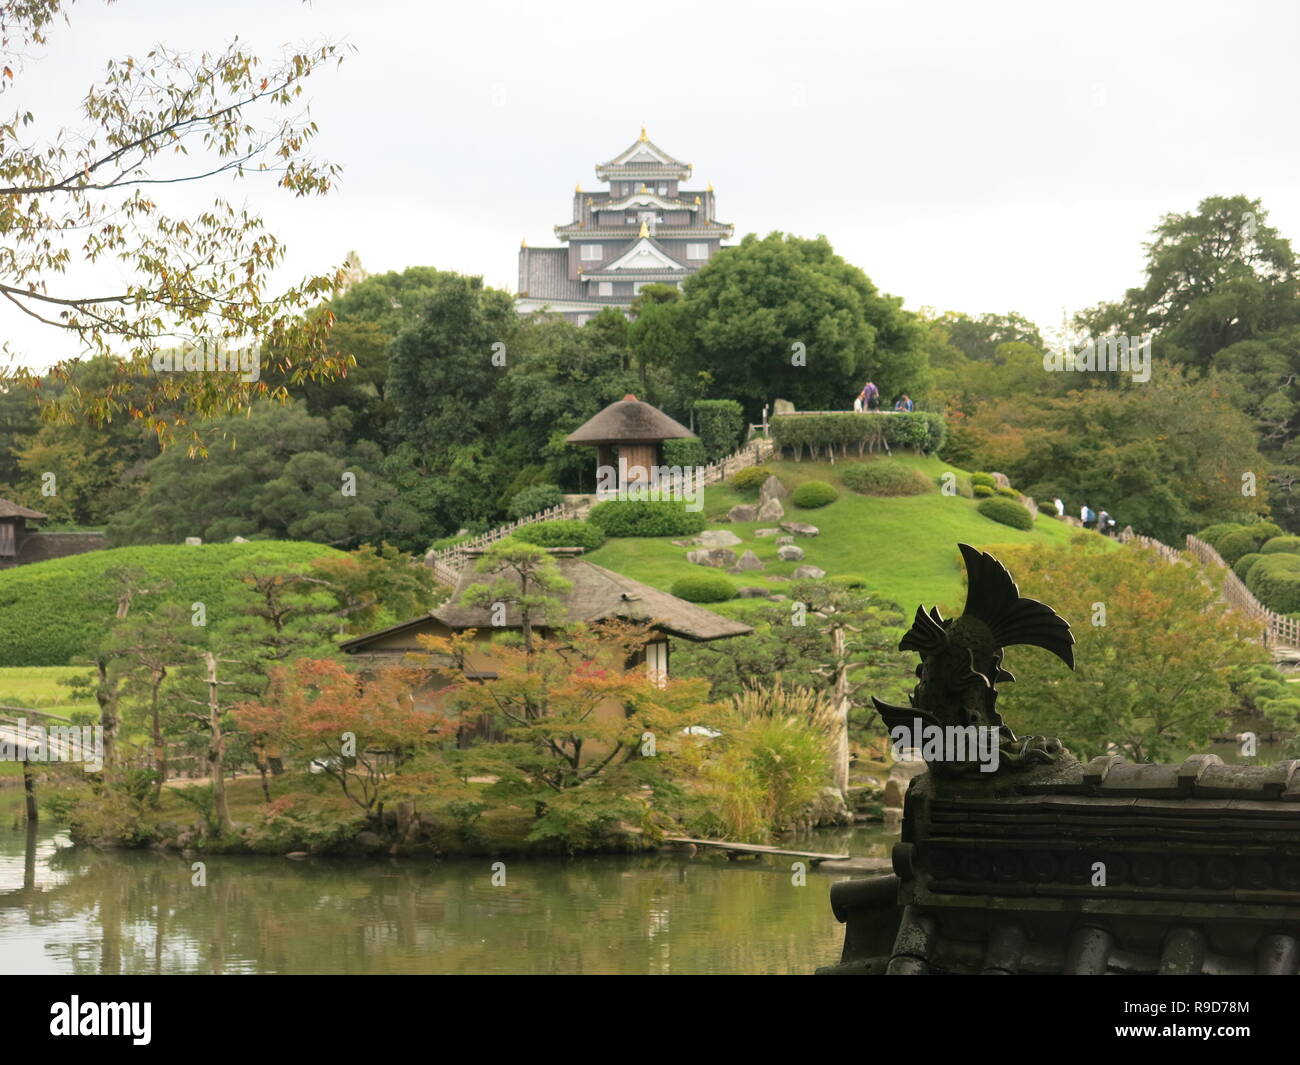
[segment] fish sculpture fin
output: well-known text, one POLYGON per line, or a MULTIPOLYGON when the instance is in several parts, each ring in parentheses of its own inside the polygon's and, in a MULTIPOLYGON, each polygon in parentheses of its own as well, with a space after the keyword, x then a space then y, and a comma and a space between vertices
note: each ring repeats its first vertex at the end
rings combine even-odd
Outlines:
POLYGON ((877 711, 891 733, 897 727, 911 728, 915 721, 919 719, 923 725, 939 726, 940 722, 930 712, 909 706, 901 707, 886 703, 872 696, 872 701, 877 711))
POLYGON ((912 626, 904 635, 899 644, 899 651, 915 650, 923 656, 939 653, 947 644, 947 635, 943 620, 936 606, 927 614, 923 607, 918 606, 912 626))
POLYGON ((1073 648, 1075 641, 1068 623, 1049 607, 1037 600, 1021 597, 1017 585, 1005 567, 997 559, 966 544, 958 544, 965 562, 968 579, 968 593, 963 615, 976 618, 988 626, 999 648, 1015 645, 1037 646, 1057 655, 1069 668, 1074 669, 1073 648))

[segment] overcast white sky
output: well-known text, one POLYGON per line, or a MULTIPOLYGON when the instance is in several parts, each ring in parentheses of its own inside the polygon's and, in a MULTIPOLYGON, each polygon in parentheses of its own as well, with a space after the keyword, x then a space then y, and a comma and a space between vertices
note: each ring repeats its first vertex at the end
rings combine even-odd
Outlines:
MULTIPOLYGON (((1259 196, 1283 235, 1300 240, 1296 134, 1300 8, 1290 0, 1267 2, 974 3, 957 0, 584 4, 507 0, 478 4, 272 0, 82 0, 0 107, 68 115, 112 55, 141 54, 157 41, 183 48, 216 48, 236 34, 267 56, 284 44, 330 38, 358 49, 344 65, 309 79, 312 113, 322 130, 315 153, 345 167, 340 189, 323 200, 295 201, 267 183, 242 192, 291 247, 291 273, 324 270, 355 248, 371 273, 420 264, 475 274, 514 291, 518 243, 556 244, 551 226, 568 221, 573 184, 597 188, 593 168, 633 142, 643 122, 660 147, 695 165, 695 183, 716 185, 720 218, 744 232, 827 235, 838 252, 907 304, 971 312, 1018 310, 1050 328, 1066 313, 1119 295, 1141 277, 1142 242, 1164 212, 1190 210, 1207 194, 1259 196)), ((64 337, 0 309, 0 332, 36 366, 73 352, 64 337)))

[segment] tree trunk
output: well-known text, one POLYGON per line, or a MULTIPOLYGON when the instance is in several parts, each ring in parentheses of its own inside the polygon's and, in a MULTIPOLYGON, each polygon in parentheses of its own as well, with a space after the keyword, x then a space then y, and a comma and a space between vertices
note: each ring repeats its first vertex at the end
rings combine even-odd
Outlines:
POLYGON ((23 781, 25 797, 27 824, 35 824, 38 820, 38 809, 35 792, 35 778, 29 762, 24 756, 22 764, 23 781))
POLYGON ((214 812, 219 830, 224 834, 230 830, 230 821, 223 772, 224 750, 224 738, 221 726, 221 709, 218 695, 217 662, 214 652, 205 652, 204 657, 207 665, 208 701, 210 738, 207 753, 208 770, 213 789, 214 812))
POLYGON ((165 748, 162 735, 159 701, 159 689, 165 674, 165 670, 154 673, 151 695, 151 726, 154 762, 154 769, 157 778, 154 783, 152 804, 156 809, 161 803, 161 792, 166 776, 166 763, 165 748))
POLYGON ((847 802, 849 782, 849 712, 850 704, 845 629, 837 624, 832 630, 836 673, 836 679, 834 696, 837 713, 837 721, 832 744, 832 765, 834 784, 847 802))
POLYGON ((96 661, 97 676, 96 697, 100 712, 100 722, 103 739, 103 762, 100 779, 105 788, 113 781, 114 770, 117 723, 116 706, 116 692, 110 687, 107 660, 99 657, 96 661))

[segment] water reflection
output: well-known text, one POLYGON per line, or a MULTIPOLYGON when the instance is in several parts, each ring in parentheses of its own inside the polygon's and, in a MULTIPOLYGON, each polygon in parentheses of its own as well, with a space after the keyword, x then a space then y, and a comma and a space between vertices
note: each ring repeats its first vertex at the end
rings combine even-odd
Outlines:
MULTIPOLYGON (((828 888, 839 876, 809 873, 806 887, 795 887, 788 863, 669 857, 599 857, 568 861, 508 861, 505 886, 491 886, 491 859, 448 862, 331 860, 206 856, 207 886, 192 887, 191 859, 172 854, 71 848, 45 824, 33 832, 12 821, 0 792, 0 972, 13 973, 674 973, 806 973, 838 957, 843 932, 829 912, 828 888)), ((882 855, 888 851, 881 833, 845 830, 815 835, 816 849, 882 855)))

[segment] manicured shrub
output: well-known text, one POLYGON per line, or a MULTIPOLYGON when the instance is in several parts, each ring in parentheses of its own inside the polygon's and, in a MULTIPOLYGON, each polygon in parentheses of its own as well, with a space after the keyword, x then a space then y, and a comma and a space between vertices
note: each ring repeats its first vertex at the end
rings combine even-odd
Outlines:
POLYGON ((1037 502, 1037 508, 1040 513, 1052 516, 1056 516, 1056 508, 1054 503, 1050 501, 1037 502))
POLYGON ((874 462, 852 465, 844 468, 840 474, 840 481, 852 491, 865 495, 893 497, 919 495, 933 491, 933 486, 927 476, 912 468, 890 460, 882 460, 874 462))
POLYGON ((977 508, 980 513, 991 520, 1022 530, 1032 529, 1033 520, 1028 510, 1021 504, 1008 499, 996 498, 989 498, 980 503, 977 508))
POLYGON ((512 534, 514 539, 544 547, 581 547, 593 551, 604 543, 605 535, 600 527, 589 522, 575 519, 561 519, 530 524, 521 527, 512 534))
POLYGON ((972 493, 974 498, 985 498, 994 496, 995 490, 992 486, 981 483, 975 483, 972 487, 972 493))
POLYGON ((804 509, 813 509, 823 507, 834 501, 838 498, 838 492, 833 486, 825 482, 813 480, 805 482, 797 487, 791 495, 791 501, 797 507, 804 509))
POLYGON ((997 487, 996 479, 990 474, 986 472, 975 472, 970 475, 971 484, 975 486, 984 485, 992 489, 997 487))
POLYGON ((1284 530, 1273 522, 1267 521, 1261 521, 1246 526, 1256 538, 1256 542, 1261 545, 1273 538, 1284 535, 1284 530))
POLYGON ((313 559, 346 554, 321 544, 296 541, 256 541, 242 544, 168 545, 136 546, 90 552, 0 571, 0 666, 32 666, 69 665, 72 658, 86 656, 112 621, 115 584, 108 571, 116 569, 139 570, 143 587, 157 589, 134 597, 132 611, 148 612, 166 604, 181 604, 188 614, 192 603, 204 602, 209 625, 231 618, 235 603, 243 602, 246 589, 239 577, 244 573, 306 567, 313 559))
POLYGON ((512 497, 507 508, 507 513, 511 520, 531 516, 556 506, 563 502, 563 492, 557 485, 544 483, 535 484, 523 489, 512 497))
POLYGON ((838 575, 828 578, 830 583, 851 590, 863 590, 868 588, 869 584, 866 578, 860 576, 846 575, 838 575))
POLYGON ((743 469, 732 475, 729 482, 736 491, 747 493, 757 493, 768 477, 772 475, 772 471, 764 466, 751 466, 743 469))
POLYGON ((1288 613, 1300 611, 1300 556, 1283 553, 1264 555, 1251 566, 1246 579, 1248 589, 1268 608, 1279 613, 1288 613))
POLYGON ((948 427, 941 416, 932 412, 828 412, 820 414, 778 415, 771 419, 771 435, 779 448, 792 450, 796 460, 801 460, 806 449, 814 457, 834 453, 847 456, 852 449, 860 456, 883 443, 891 447, 904 447, 928 454, 935 453, 946 441, 948 427))
POLYGON ((709 462, 715 462, 736 451, 740 445, 746 426, 742 405, 734 400, 697 400, 693 406, 698 436, 702 443, 709 462))
POLYGON ((996 487, 996 493, 1001 496, 1014 499, 1019 500, 1020 493, 1010 487, 996 487))
POLYGON ((732 581, 719 573, 700 573, 679 578, 672 585, 670 590, 672 595, 689 602, 701 603, 726 601, 735 597, 736 589, 732 581))
POLYGON ((1244 527, 1237 523, 1218 523, 1207 527, 1196 533, 1196 537, 1217 550, 1217 542, 1220 537, 1232 532, 1238 531, 1244 527))
POLYGON ((1280 535, 1268 539, 1259 549, 1262 554, 1300 554, 1300 536, 1280 535))
POLYGON ((588 521, 602 529, 607 537, 623 537, 693 536, 704 530, 707 521, 702 511, 686 511, 683 502, 667 501, 610 500, 596 505, 588 514, 588 521))
POLYGON ((1243 581, 1246 581, 1250 569, 1254 563, 1264 556, 1259 553, 1254 552, 1243 555, 1233 566, 1233 570, 1237 577, 1243 581))
POLYGON ((1216 546, 1216 550, 1228 565, 1232 565, 1245 554, 1254 552, 1257 546, 1254 536, 1248 529, 1243 528, 1225 534, 1219 537, 1216 546))
POLYGON ((667 440, 662 443, 662 461, 665 466, 691 467, 708 465, 704 443, 697 437, 667 440))

